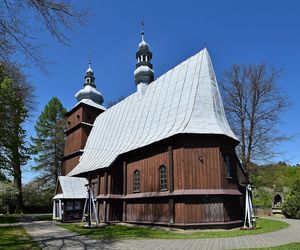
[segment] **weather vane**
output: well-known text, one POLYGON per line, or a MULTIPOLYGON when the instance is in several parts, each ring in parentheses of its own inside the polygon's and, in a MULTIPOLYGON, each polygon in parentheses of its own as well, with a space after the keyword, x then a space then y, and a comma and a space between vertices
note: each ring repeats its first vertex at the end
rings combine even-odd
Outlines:
POLYGON ((91 65, 91 56, 92 55, 88 54, 88 63, 90 67, 91 65))

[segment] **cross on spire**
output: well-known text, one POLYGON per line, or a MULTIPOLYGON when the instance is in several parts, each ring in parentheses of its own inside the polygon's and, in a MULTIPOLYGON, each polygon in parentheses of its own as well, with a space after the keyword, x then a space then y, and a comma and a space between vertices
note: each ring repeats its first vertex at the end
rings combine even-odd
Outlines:
POLYGON ((144 41, 144 23, 145 22, 141 21, 141 33, 142 41, 144 41))

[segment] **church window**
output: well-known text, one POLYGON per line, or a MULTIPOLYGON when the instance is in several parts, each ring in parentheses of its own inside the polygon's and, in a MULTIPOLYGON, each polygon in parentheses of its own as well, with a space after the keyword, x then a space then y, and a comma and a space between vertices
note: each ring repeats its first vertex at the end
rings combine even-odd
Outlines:
POLYGON ((230 161, 230 157, 227 155, 225 155, 225 163, 227 175, 227 177, 231 178, 232 176, 232 169, 230 161))
POLYGON ((166 191, 167 189, 167 170, 165 166, 160 166, 159 170, 160 182, 160 191, 166 191))
POLYGON ((140 172, 137 170, 134 171, 133 182, 133 191, 136 192, 140 192, 140 172))

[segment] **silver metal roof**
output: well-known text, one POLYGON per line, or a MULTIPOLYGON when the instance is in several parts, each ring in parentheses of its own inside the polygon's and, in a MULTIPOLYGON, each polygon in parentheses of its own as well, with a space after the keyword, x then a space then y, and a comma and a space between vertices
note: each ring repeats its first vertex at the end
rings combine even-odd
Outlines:
POLYGON ((62 190, 62 192, 63 193, 57 194, 52 198, 55 199, 77 199, 86 198, 87 194, 87 189, 84 185, 88 184, 88 180, 85 178, 77 177, 59 176, 58 180, 62 190))
POLYGON ((72 109, 77 106, 81 103, 87 104, 87 105, 100 109, 105 110, 107 109, 103 106, 99 104, 94 102, 93 100, 89 99, 83 99, 79 101, 72 109))
POLYGON ((79 163, 69 174, 70 176, 98 169, 107 167, 121 154, 169 137, 178 134, 190 133, 203 134, 214 134, 225 135, 236 140, 238 140, 228 125, 225 114, 215 75, 209 54, 206 48, 201 51, 180 64, 166 73, 150 84, 144 94, 136 92, 98 116, 94 123, 94 126, 89 136, 82 156, 79 163))

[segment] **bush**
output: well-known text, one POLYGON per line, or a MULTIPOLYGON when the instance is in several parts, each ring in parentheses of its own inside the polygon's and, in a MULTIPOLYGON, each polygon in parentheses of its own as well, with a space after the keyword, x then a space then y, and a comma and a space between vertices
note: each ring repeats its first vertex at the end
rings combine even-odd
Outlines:
POLYGON ((293 184, 283 204, 282 211, 283 213, 287 218, 300 219, 300 179, 297 179, 293 184))
POLYGON ((271 208, 272 206, 272 196, 270 192, 266 189, 261 187, 260 188, 254 189, 252 194, 253 202, 254 207, 261 208, 271 208))
POLYGON ((11 213, 15 203, 15 199, 17 192, 17 191, 14 186, 13 183, 6 181, 0 181, 0 213, 11 213))

